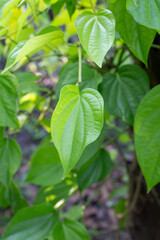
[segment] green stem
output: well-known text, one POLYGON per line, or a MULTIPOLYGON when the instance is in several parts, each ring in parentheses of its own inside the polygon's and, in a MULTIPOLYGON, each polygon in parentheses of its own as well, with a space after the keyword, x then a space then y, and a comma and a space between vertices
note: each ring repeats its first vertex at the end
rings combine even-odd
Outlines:
POLYGON ((81 50, 81 46, 79 43, 78 50, 79 62, 79 66, 78 79, 78 84, 81 84, 82 80, 82 55, 81 50))
POLYGON ((95 15, 96 13, 96 9, 95 11, 94 5, 92 0, 90 0, 91 6, 94 13, 95 15))
POLYGON ((160 49, 160 45, 152 44, 152 48, 160 49))

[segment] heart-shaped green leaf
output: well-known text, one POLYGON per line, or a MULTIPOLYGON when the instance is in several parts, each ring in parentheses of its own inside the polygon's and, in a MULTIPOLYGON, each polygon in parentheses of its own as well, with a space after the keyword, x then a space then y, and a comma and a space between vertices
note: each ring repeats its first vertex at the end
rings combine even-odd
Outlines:
POLYGON ((110 113, 116 116, 121 118, 126 122, 131 125, 133 125, 134 117, 135 114, 138 106, 140 102, 144 96, 149 90, 149 80, 147 75, 144 70, 139 67, 140 66, 129 65, 125 65, 119 69, 117 74, 112 73, 108 73, 104 75, 102 89, 102 96, 104 97, 105 109, 110 113))
POLYGON ((151 46, 155 37, 156 31, 152 29, 150 29, 137 23, 134 19, 128 12, 126 8, 126 0, 120 0, 122 1, 117 0, 111 1, 113 0, 108 0, 108 6, 109 8, 113 13, 115 17, 116 23, 116 29, 125 43, 130 49, 137 58, 140 59, 147 67, 148 61, 147 63, 148 58, 148 54, 151 46))
POLYGON ((158 86, 152 89, 144 98, 140 104, 136 113, 134 127, 135 144, 138 161, 143 174, 145 178, 147 183, 148 191, 150 191, 151 190, 153 186, 160 182, 160 85, 158 85, 158 86))
POLYGON ((96 90, 88 88, 79 93, 79 89, 78 86, 71 85, 67 85, 61 89, 60 99, 56 108, 53 114, 51 122, 51 132, 53 141, 59 153, 62 163, 64 170, 65 175, 73 168, 79 159, 82 153, 86 146, 97 139, 100 133, 103 126, 103 100, 100 94, 96 90))
POLYGON ((160 30, 160 0, 127 0, 127 8, 130 13, 136 21, 142 25, 146 26, 146 27, 155 29, 160 30))
POLYGON ((115 21, 113 15, 111 11, 104 9, 99 10, 95 16, 92 12, 86 11, 78 15, 78 16, 75 21, 75 25, 77 30, 80 41, 83 47, 91 59, 101 68, 104 57, 113 44, 115 36, 115 21))

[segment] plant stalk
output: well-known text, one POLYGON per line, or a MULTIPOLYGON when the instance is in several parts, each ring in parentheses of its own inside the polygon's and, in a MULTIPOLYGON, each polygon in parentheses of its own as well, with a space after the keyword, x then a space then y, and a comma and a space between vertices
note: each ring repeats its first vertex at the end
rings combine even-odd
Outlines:
POLYGON ((78 51, 79 61, 79 65, 78 78, 78 84, 81 84, 82 80, 82 57, 81 46, 79 43, 78 47, 78 51))
POLYGON ((95 15, 96 13, 96 11, 92 0, 90 0, 91 6, 94 13, 95 15))

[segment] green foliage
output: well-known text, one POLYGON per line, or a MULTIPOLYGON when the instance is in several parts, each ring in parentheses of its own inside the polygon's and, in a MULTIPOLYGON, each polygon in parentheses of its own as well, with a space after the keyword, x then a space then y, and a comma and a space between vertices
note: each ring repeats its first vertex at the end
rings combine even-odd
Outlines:
POLYGON ((62 38, 63 36, 63 32, 59 29, 56 27, 55 27, 51 26, 53 27, 48 27, 42 30, 36 37, 32 38, 26 42, 26 41, 19 42, 18 44, 12 51, 9 55, 7 61, 6 66, 3 72, 5 72, 7 71, 17 63, 25 57, 30 54, 38 50, 43 46, 51 41, 62 38))
POLYGON ((47 237, 51 235, 52 230, 57 223, 58 221, 58 217, 56 213, 53 209, 52 206, 45 204, 41 204, 41 205, 24 208, 15 215, 9 224, 2 237, 2 239, 9 240, 14 240, 12 239, 21 240, 21 239, 28 240, 30 237, 34 240, 43 240, 47 237))
POLYGON ((91 186, 95 183, 99 182, 105 178, 110 171, 111 170, 112 162, 109 155, 107 151, 103 150, 99 150, 98 153, 79 169, 77 178, 80 191, 82 191, 87 188, 91 186))
POLYGON ((0 182, 2 183, 6 186, 8 185, 11 178, 16 172, 18 169, 20 165, 21 161, 21 150, 17 142, 13 139, 7 139, 5 138, 0 141, 0 182))
MULTIPOLYGON (((128 175, 125 168, 126 164, 131 172, 134 161, 130 157, 137 155, 138 163, 147 183, 148 193, 160 180, 160 87, 152 76, 156 74, 146 67, 153 65, 148 60, 149 51, 151 50, 150 58, 153 57, 152 47, 159 49, 160 45, 155 45, 156 32, 160 30, 160 1, 139 0, 107 0, 108 10, 103 1, 89 0, 9 0, 0 0, 0 7, 0 208, 12 218, 3 223, 6 227, 1 240, 89 240, 90 238, 83 224, 85 204, 83 197, 83 191, 96 183, 94 187, 99 189, 87 201, 87 206, 104 185, 100 181, 112 178, 113 190, 109 197, 109 204, 113 206, 117 215, 123 215, 120 221, 120 228, 124 228, 127 210, 128 175), (30 183, 38 185, 34 201, 26 190, 30 183), (83 198, 70 207, 69 198, 75 193, 83 198), (124 175, 120 185, 116 186, 115 181, 116 169, 124 175), (20 145, 22 146, 24 156, 21 169, 21 161, 22 155, 20 145), (34 144, 30 147, 31 138, 35 140, 34 144), (32 156, 28 166, 27 158, 32 156), (133 130, 135 143, 133 145, 133 130), (155 86, 151 91, 150 87, 155 86), (112 198, 117 200, 112 202, 112 198)), ((157 53, 155 48, 154 55, 157 60, 157 53)))
MULTIPOLYGON (((59 80, 55 88, 56 94, 56 98, 58 99, 60 92, 61 88, 66 85, 72 84, 76 84, 77 83, 78 69, 78 62, 74 62, 76 63, 71 63, 66 65, 62 68, 60 73, 59 76, 59 80)), ((82 82, 79 87, 81 91, 82 90, 86 88, 93 88, 97 90, 98 89, 98 85, 102 82, 102 76, 93 68, 91 68, 91 66, 87 64, 83 63, 82 66, 82 82)))
POLYGON ((64 170, 64 175, 67 175, 71 169, 75 166, 86 146, 96 140, 100 133, 103 126, 103 100, 99 92, 93 89, 86 88, 80 94, 78 86, 71 85, 66 85, 61 91, 60 95, 60 99, 54 112, 52 117, 51 124, 52 139, 59 153, 62 163, 64 170))
POLYGON ((134 116, 136 112, 138 106, 142 99, 149 90, 149 80, 147 75, 144 70, 137 66, 131 65, 126 65, 118 69, 117 74, 111 73, 107 73, 103 76, 102 93, 104 100, 106 110, 110 113, 121 118, 126 122, 131 125, 133 125, 134 120, 134 116))
POLYGON ((1 114, 0 121, 0 126, 8 127, 19 128, 19 126, 17 118, 17 114, 18 108, 17 109, 18 101, 18 92, 16 78, 11 75, 4 75, 0 74, 0 110, 1 114))
POLYGON ((12 208, 14 212, 18 212, 21 209, 28 206, 26 205, 28 205, 26 201, 22 195, 19 189, 16 184, 12 181, 11 180, 7 187, 3 186, 5 185, 1 185, 0 190, 0 207, 4 208, 8 207, 12 207, 12 208))
POLYGON ((73 239, 78 240, 82 239, 84 240, 88 240, 90 239, 88 235, 86 230, 82 224, 76 221, 71 220, 67 219, 62 223, 59 223, 55 228, 53 232, 53 236, 54 240, 58 240, 62 239, 67 240, 73 239))
POLYGON ((115 35, 115 21, 113 15, 110 11, 105 9, 100 9, 96 14, 96 15, 88 11, 81 13, 76 19, 75 24, 78 34, 81 43, 83 47, 92 60, 101 68, 104 57, 113 44, 115 35))
POLYGON ((126 0, 120 0, 122 1, 116 0, 117 1, 109 0, 108 3, 109 8, 114 14, 116 22, 116 28, 124 42, 130 49, 137 58, 147 65, 148 54, 151 46, 155 37, 156 31, 143 26, 136 22, 133 18, 128 12, 126 8, 126 0))
POLYGON ((149 0, 146 1, 146 0, 137 1, 133 0, 127 0, 127 8, 130 13, 134 18, 136 21, 142 25, 146 26, 146 27, 155 29, 160 30, 160 26, 159 22, 160 16, 160 1, 158 0, 153 0, 152 2, 149 0))
POLYGON ((55 147, 51 146, 46 146, 48 147, 43 147, 38 150, 34 155, 31 160, 31 166, 27 179, 27 181, 43 186, 48 186, 56 184, 62 180, 63 178, 63 170, 61 162, 59 156, 55 147))
POLYGON ((135 119, 134 127, 135 141, 135 145, 138 158, 138 161, 142 171, 147 183, 148 191, 150 191, 160 180, 159 172, 160 166, 159 155, 160 157, 160 140, 159 142, 160 134, 160 104, 159 106, 160 100, 160 85, 151 90, 144 98, 142 102, 140 104, 137 111, 135 119))

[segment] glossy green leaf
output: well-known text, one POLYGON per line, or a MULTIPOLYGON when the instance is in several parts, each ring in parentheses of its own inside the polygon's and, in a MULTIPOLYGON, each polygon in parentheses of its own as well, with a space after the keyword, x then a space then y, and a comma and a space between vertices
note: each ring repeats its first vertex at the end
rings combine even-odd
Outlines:
MULTIPOLYGON (((61 71, 59 77, 60 75, 58 83, 57 82, 55 90, 56 92, 56 96, 57 100, 59 98, 59 94, 62 87, 69 84, 76 84, 78 80, 78 64, 76 61, 75 63, 71 63, 64 66, 61 71)), ((82 82, 79 87, 80 87, 80 90, 83 90, 85 88, 92 88, 97 90, 98 86, 102 81, 102 77, 95 69, 91 67, 87 64, 83 63, 82 66, 82 82)))
POLYGON ((158 86, 152 89, 144 98, 140 104, 136 113, 134 126, 135 146, 139 165, 146 180, 147 184, 148 191, 150 191, 156 184, 160 182, 160 85, 158 85, 158 86))
POLYGON ((160 30, 160 0, 127 0, 127 8, 130 13, 134 18, 136 21, 142 25, 146 26, 146 27, 155 29, 160 30))
POLYGON ((19 189, 16 184, 12 181, 8 184, 10 185, 6 187, 3 185, 1 185, 0 190, 0 205, 2 208, 11 207, 12 207, 13 211, 16 212, 23 208, 27 207, 28 205, 26 201, 22 195, 19 189))
POLYGON ((63 38, 64 33, 58 28, 53 26, 49 27, 47 27, 40 32, 38 36, 32 38, 27 41, 23 41, 19 43, 18 44, 12 51, 9 55, 7 61, 6 66, 3 72, 5 72, 7 71, 17 63, 21 60, 28 55, 33 53, 37 51, 46 44, 49 43, 54 40, 63 38))
POLYGON ((77 186, 76 182, 74 178, 67 178, 60 183, 54 186, 46 187, 44 187, 40 188, 37 194, 35 199, 34 204, 39 204, 45 202, 50 203, 55 207, 57 203, 58 205, 58 206, 64 203, 66 199, 67 199, 77 190, 77 186))
POLYGON ((71 85, 67 85, 61 89, 60 99, 54 112, 51 121, 51 129, 52 139, 59 153, 62 163, 64 170, 64 174, 67 175, 71 169, 75 166, 86 146, 97 139, 100 134, 101 130, 103 126, 103 100, 101 96, 98 91, 89 88, 83 90, 80 94, 78 86, 71 85))
POLYGON ((29 182, 43 186, 48 186, 56 184, 60 182, 63 178, 63 170, 61 162, 57 151, 55 147, 53 146, 46 146, 48 147, 43 147, 38 150, 33 156, 31 160, 31 167, 28 174, 27 179, 28 183, 29 182))
POLYGON ((15 174, 19 167, 21 162, 21 158, 22 154, 21 155, 21 150, 17 142, 13 139, 7 139, 5 138, 0 141, 0 182, 7 186, 12 175, 13 176, 15 174))
POLYGON ((28 3, 32 11, 35 18, 36 20, 37 18, 37 0, 27 0, 28 3))
POLYGON ((41 204, 41 205, 29 207, 25 208, 20 211, 13 217, 5 231, 2 237, 4 237, 1 239, 8 240, 30 240, 28 239, 37 240, 43 240, 49 236, 50 236, 52 231, 53 231, 54 226, 57 224, 58 220, 57 214, 54 211, 52 206, 45 204, 41 204))
POLYGON ((80 41, 83 47, 91 59, 101 68, 104 57, 113 44, 115 36, 115 21, 113 15, 109 10, 105 9, 100 9, 95 16, 92 12, 86 11, 79 14, 75 21, 75 25, 77 30, 80 41))
POLYGON ((15 128, 19 128, 18 120, 17 119, 17 115, 18 97, 17 84, 16 80, 13 76, 9 75, 4 75, 0 74, 0 126, 6 126, 15 128))
POLYGON ((134 116, 136 112, 138 106, 142 99, 149 90, 149 80, 147 75, 143 69, 138 66, 132 65, 125 65, 118 70, 117 74, 112 73, 108 73, 104 75, 103 83, 102 88, 102 96, 104 97, 105 109, 110 113, 118 117, 119 117, 126 122, 131 125, 133 125, 134 120, 134 116))
POLYGON ((80 191, 82 191, 87 188, 98 182, 102 180, 107 176, 111 169, 112 163, 109 153, 105 150, 101 149, 103 150, 98 151, 98 152, 91 160, 81 167, 79 171, 77 176, 78 184, 80 191))
POLYGON ((116 0, 109 0, 108 2, 108 6, 109 8, 114 14, 116 22, 116 28, 119 33, 121 37, 125 43, 137 58, 147 65, 148 54, 151 46, 153 42, 156 32, 155 30, 147 28, 137 23, 133 18, 128 12, 126 8, 126 0, 120 0, 122 1, 116 0))
POLYGON ((90 239, 86 230, 84 226, 80 223, 79 222, 67 219, 63 221, 65 222, 60 222, 55 228, 53 232, 53 236, 54 240, 62 240, 60 239, 67 240, 72 240, 70 239, 79 240, 90 240, 90 239))

